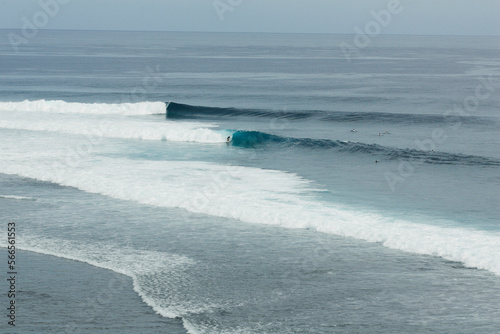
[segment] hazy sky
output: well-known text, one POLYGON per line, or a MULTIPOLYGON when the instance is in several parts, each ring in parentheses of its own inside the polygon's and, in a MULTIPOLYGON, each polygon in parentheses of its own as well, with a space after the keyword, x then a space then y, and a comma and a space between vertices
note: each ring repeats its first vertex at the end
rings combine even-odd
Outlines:
POLYGON ((343 0, 0 0, 0 28, 22 28, 29 22, 38 28, 55 29, 128 30, 192 31, 257 32, 297 32, 354 33, 355 26, 364 30, 367 24, 375 20, 370 11, 380 12, 392 4, 395 8, 391 17, 381 17, 380 33, 399 34, 493 35, 500 35, 500 0, 343 0))

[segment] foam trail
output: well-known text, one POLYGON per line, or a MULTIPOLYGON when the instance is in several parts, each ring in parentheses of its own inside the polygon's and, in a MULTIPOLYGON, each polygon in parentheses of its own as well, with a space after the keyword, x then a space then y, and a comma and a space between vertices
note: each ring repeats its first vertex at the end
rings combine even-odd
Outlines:
POLYGON ((28 177, 74 187, 84 191, 156 206, 184 208, 189 211, 240 220, 245 222, 276 225, 288 228, 310 228, 318 231, 380 243, 388 247, 409 252, 439 256, 449 260, 461 262, 470 267, 485 269, 500 275, 500 234, 496 232, 484 232, 477 230, 436 226, 421 220, 402 220, 371 212, 367 212, 318 201, 313 194, 317 189, 308 181, 294 174, 256 168, 224 166, 212 163, 191 161, 125 161, 121 159, 104 158, 94 162, 88 169, 69 168, 62 174, 57 175, 50 169, 51 157, 44 157, 48 161, 24 164, 13 162, 1 163, 0 172, 28 177))
POLYGON ((9 111, 34 112, 68 114, 108 114, 131 115, 139 115, 162 114, 166 114, 166 104, 163 102, 149 102, 127 103, 116 103, 112 104, 100 103, 72 103, 59 100, 54 101, 38 100, 32 101, 26 100, 21 102, 0 102, 0 110, 9 111))
POLYGON ((0 195, 0 198, 16 200, 32 201, 36 201, 39 199, 32 197, 28 197, 12 195, 0 195))
POLYGON ((103 138, 116 138, 131 139, 154 140, 164 140, 180 142, 219 143, 225 142, 226 133, 214 131, 216 130, 210 129, 216 125, 211 124, 205 124, 194 122, 179 122, 167 121, 163 119, 146 121, 133 118, 118 118, 111 116, 105 117, 100 115, 96 116, 90 115, 84 118, 72 115, 58 115, 58 117, 48 114, 38 114, 34 112, 10 112, 0 111, 0 128, 36 131, 43 131, 56 132, 74 135, 83 135, 95 140, 103 138), (35 117, 36 122, 32 121, 35 117))
MULTIPOLYGON (((81 243, 55 238, 48 238, 32 236, 19 236, 16 245, 19 249, 81 262, 100 268, 106 269, 133 278, 133 288, 147 305, 162 316, 170 318, 180 317, 192 313, 200 313, 208 311, 215 306, 191 300, 187 301, 183 296, 174 294, 176 287, 180 286, 190 279, 183 273, 188 269, 196 265, 195 261, 185 256, 163 252, 135 249, 128 247, 113 245, 108 243, 90 242, 81 243), (167 296, 156 297, 160 290, 173 292, 167 296)), ((7 247, 6 241, 0 241, 0 247, 7 247)))

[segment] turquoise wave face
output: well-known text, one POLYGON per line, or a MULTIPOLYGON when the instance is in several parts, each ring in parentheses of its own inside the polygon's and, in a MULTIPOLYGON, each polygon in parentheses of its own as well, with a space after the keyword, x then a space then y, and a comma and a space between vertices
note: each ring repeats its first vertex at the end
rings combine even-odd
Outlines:
POLYGON ((332 150, 340 152, 356 154, 368 154, 373 155, 382 159, 395 160, 417 161, 429 164, 464 165, 493 166, 500 166, 500 160, 478 156, 459 154, 455 154, 444 152, 427 151, 411 149, 400 149, 371 144, 322 139, 302 138, 284 137, 257 131, 250 131, 236 130, 231 137, 231 144, 235 146, 246 148, 271 147, 277 148, 284 147, 294 147, 306 149, 332 150))

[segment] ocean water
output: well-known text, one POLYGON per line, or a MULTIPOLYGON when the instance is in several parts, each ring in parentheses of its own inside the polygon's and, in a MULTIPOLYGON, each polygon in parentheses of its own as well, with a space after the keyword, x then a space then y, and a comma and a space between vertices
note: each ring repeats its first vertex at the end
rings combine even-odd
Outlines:
POLYGON ((500 332, 500 135, 500 57, 499 37, 381 36, 348 60, 338 45, 353 42, 350 35, 157 33, 42 31, 16 52, 4 38, 0 44, 0 207, 4 223, 15 221, 21 259, 18 328, 22 333, 108 333, 477 333, 500 332), (36 305, 59 305, 39 313, 36 305))

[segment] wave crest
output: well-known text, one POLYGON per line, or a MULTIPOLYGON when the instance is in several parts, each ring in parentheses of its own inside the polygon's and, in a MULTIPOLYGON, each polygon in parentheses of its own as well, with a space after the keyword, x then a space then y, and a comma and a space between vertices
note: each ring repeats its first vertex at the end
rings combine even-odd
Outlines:
POLYGON ((60 100, 36 100, 32 101, 26 100, 21 102, 0 102, 0 110, 9 111, 43 112, 48 113, 61 113, 66 114, 70 113, 79 114, 108 114, 131 115, 139 115, 162 114, 166 113, 166 104, 163 102, 149 102, 127 103, 114 103, 110 104, 104 103, 87 103, 67 102, 60 100))
POLYGON ((365 122, 376 123, 380 122, 396 124, 448 124, 451 122, 459 122, 465 124, 479 124, 483 126, 495 125, 498 124, 498 119, 489 117, 468 116, 429 114, 394 113, 384 112, 371 112, 367 111, 359 112, 353 112, 317 110, 309 110, 295 111, 264 109, 236 108, 233 107, 229 108, 206 106, 198 106, 173 102, 169 102, 166 108, 167 118, 174 119, 213 119, 231 117, 264 118, 276 118, 292 120, 297 120, 310 119, 325 122, 335 122, 346 123, 365 122))
POLYGON ((234 132, 232 139, 232 145, 247 148, 254 148, 262 146, 268 146, 277 145, 281 147, 295 147, 311 149, 321 149, 325 150, 330 149, 340 152, 356 154, 369 154, 384 157, 389 160, 404 160, 417 161, 432 164, 475 165, 488 166, 500 166, 500 161, 496 159, 485 157, 472 155, 458 154, 444 152, 426 151, 414 149, 403 149, 383 146, 375 144, 324 139, 301 138, 285 137, 279 136, 257 131, 247 131, 239 130, 234 132))

